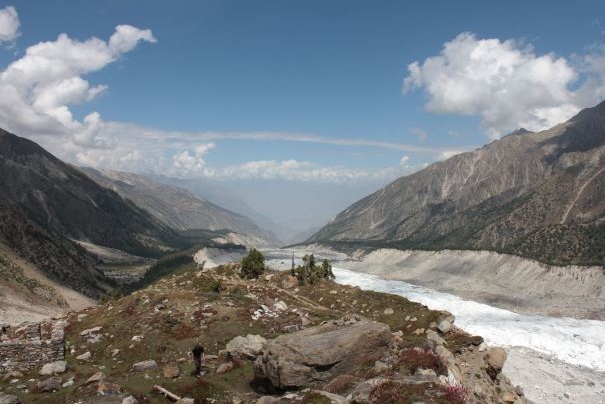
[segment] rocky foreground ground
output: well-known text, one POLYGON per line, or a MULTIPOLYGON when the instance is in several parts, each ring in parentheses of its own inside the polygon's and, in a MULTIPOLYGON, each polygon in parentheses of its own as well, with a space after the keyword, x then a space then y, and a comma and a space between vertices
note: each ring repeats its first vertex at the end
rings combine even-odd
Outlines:
MULTIPOLYGON (((237 264, 229 264, 214 270, 189 270, 156 283, 121 299, 69 315, 64 319, 65 359, 42 364, 39 358, 31 358, 19 363, 3 356, 1 365, 5 372, 0 379, 0 403, 164 403, 174 401, 184 403, 482 403, 522 403, 528 401, 501 373, 507 354, 500 348, 487 348, 480 337, 470 336, 455 327, 453 317, 447 313, 433 311, 398 296, 366 291, 328 281, 302 286, 287 273, 268 273, 256 281, 239 278, 237 264), (193 365, 187 353, 198 339, 206 346, 205 374, 199 379, 192 376, 193 365)), ((19 328, 4 329, 2 344, 7 345, 19 338, 19 328)))

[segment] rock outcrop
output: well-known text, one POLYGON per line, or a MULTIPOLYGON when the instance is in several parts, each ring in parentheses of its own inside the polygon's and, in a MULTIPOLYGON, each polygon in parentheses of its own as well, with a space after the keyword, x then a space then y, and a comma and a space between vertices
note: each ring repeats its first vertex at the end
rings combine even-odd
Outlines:
POLYGON ((369 362, 373 363, 377 359, 387 350, 391 337, 389 328, 386 324, 369 321, 360 321, 353 324, 343 325, 337 325, 333 322, 278 337, 268 342, 261 355, 257 359, 255 363, 255 373, 257 377, 266 378, 276 387, 280 388, 293 387, 303 387, 319 381, 325 382, 339 375, 347 373, 369 362))

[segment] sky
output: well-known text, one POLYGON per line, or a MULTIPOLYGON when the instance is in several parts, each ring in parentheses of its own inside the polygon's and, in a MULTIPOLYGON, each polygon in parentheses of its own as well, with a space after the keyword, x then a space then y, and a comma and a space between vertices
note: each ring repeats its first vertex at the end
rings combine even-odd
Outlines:
POLYGON ((199 1, 0 1, 0 127, 34 140, 60 158, 81 166, 154 174, 221 186, 238 193, 254 210, 282 222, 289 216, 293 230, 320 225, 353 201, 401 176, 410 174, 434 162, 488 143, 518 128, 541 130, 570 118, 581 109, 599 103, 605 96, 605 4, 601 1, 411 1, 199 1), (288 194, 279 198, 270 198, 279 192, 288 194))

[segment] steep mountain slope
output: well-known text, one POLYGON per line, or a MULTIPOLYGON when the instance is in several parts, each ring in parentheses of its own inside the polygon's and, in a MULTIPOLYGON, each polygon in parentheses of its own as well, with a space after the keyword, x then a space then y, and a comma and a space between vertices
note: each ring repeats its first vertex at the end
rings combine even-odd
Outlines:
POLYGON ((45 230, 54 232, 68 238, 86 241, 105 246, 117 248, 138 255, 153 255, 165 250, 176 238, 176 234, 166 226, 160 223, 143 210, 124 200, 116 193, 100 186, 77 169, 59 160, 34 142, 0 130, 0 198, 5 204, 17 207, 30 220, 45 230))
POLYGON ((512 253, 554 263, 605 264, 605 102, 587 109, 568 121, 545 131, 534 133, 521 130, 469 153, 464 153, 434 164, 412 175, 400 178, 377 192, 357 202, 339 214, 321 230, 311 237, 308 241, 431 249, 451 248, 464 249, 486 249, 512 253))
POLYGON ((138 206, 146 210, 159 220, 172 227, 179 230, 198 229, 206 229, 215 230, 228 229, 234 232, 253 237, 261 245, 276 244, 277 242, 274 235, 260 228, 249 218, 222 208, 182 188, 162 184, 142 175, 113 171, 100 171, 89 168, 81 168, 87 175, 99 184, 116 192, 124 198, 132 201, 138 206))

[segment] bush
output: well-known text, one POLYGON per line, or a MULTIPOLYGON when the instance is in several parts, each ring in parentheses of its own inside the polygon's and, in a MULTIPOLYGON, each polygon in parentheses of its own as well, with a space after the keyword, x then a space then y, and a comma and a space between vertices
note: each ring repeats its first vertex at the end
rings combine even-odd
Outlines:
POLYGON ((259 251, 254 248, 252 248, 247 255, 242 261, 241 266, 241 271, 240 276, 243 278, 257 278, 265 271, 264 256, 259 251))
POLYGON ((303 260, 304 264, 292 270, 292 274, 298 278, 300 284, 314 284, 323 279, 334 279, 335 277, 332 271, 332 267, 329 261, 326 258, 321 265, 316 265, 315 257, 312 253, 311 255, 304 255, 303 260))

